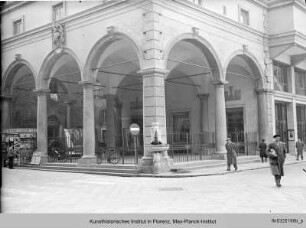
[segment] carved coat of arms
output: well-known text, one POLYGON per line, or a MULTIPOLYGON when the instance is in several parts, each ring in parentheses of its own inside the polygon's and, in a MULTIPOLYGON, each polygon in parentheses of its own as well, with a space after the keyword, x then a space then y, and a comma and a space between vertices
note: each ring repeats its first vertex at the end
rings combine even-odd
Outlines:
POLYGON ((59 24, 60 23, 55 23, 54 25, 53 23, 52 30, 52 37, 53 47, 56 48, 62 48, 63 44, 64 46, 65 38, 64 33, 64 29, 63 25, 59 24))

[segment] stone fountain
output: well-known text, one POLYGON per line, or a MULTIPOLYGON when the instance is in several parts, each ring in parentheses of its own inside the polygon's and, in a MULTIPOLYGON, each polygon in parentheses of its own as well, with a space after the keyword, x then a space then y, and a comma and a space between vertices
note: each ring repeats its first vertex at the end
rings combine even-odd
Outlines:
POLYGON ((169 148, 169 144, 162 143, 160 140, 158 123, 153 123, 151 134, 153 139, 151 143, 144 146, 145 152, 145 156, 142 158, 140 166, 140 172, 147 173, 154 173, 156 174, 170 171, 170 170, 173 165, 173 159, 171 159, 168 155, 167 151, 169 148))

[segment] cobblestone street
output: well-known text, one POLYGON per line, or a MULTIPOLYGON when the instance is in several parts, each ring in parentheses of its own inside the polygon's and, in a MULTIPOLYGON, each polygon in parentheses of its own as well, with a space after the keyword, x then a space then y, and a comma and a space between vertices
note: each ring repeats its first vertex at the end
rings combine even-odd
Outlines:
POLYGON ((137 178, 67 173, 29 170, 25 169, 3 169, 3 182, 1 196, 2 212, 7 213, 305 213, 306 191, 306 173, 301 169, 306 168, 306 162, 302 162, 292 165, 285 165, 285 175, 282 179, 282 188, 276 188, 274 180, 268 168, 250 171, 245 171, 223 175, 183 178, 137 178))

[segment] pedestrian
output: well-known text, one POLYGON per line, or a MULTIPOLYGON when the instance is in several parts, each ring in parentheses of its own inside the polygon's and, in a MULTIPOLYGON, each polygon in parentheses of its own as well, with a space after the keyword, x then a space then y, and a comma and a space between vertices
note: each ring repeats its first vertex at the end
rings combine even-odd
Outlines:
POLYGON ((297 154, 296 160, 299 160, 299 156, 301 156, 301 160, 303 160, 303 151, 305 146, 300 137, 298 140, 298 142, 296 142, 297 154))
POLYGON ((225 145, 227 152, 227 171, 230 171, 230 168, 233 163, 233 165, 236 171, 238 169, 237 164, 237 156, 238 146, 230 140, 232 139, 228 137, 226 141, 227 141, 226 145, 225 145))
POLYGON ((10 142, 9 144, 7 156, 9 161, 9 169, 13 169, 14 163, 14 157, 15 153, 14 155, 13 143, 10 142))
POLYGON ((267 144, 265 143, 265 139, 262 139, 262 141, 259 145, 260 156, 262 163, 267 162, 267 153, 266 155, 267 144))
POLYGON ((276 184, 277 187, 281 187, 280 180, 281 182, 281 176, 284 176, 284 164, 286 156, 287 150, 286 144, 280 141, 281 136, 277 134, 273 136, 274 140, 274 142, 270 143, 267 150, 267 154, 269 158, 271 171, 274 176, 276 184))

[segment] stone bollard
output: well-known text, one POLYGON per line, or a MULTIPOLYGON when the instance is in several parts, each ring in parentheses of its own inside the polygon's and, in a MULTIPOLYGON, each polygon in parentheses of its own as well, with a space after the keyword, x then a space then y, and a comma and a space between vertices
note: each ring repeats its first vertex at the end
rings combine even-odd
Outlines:
POLYGON ((155 152, 153 158, 153 169, 154 173, 160 173, 161 171, 161 154, 159 152, 155 152))

